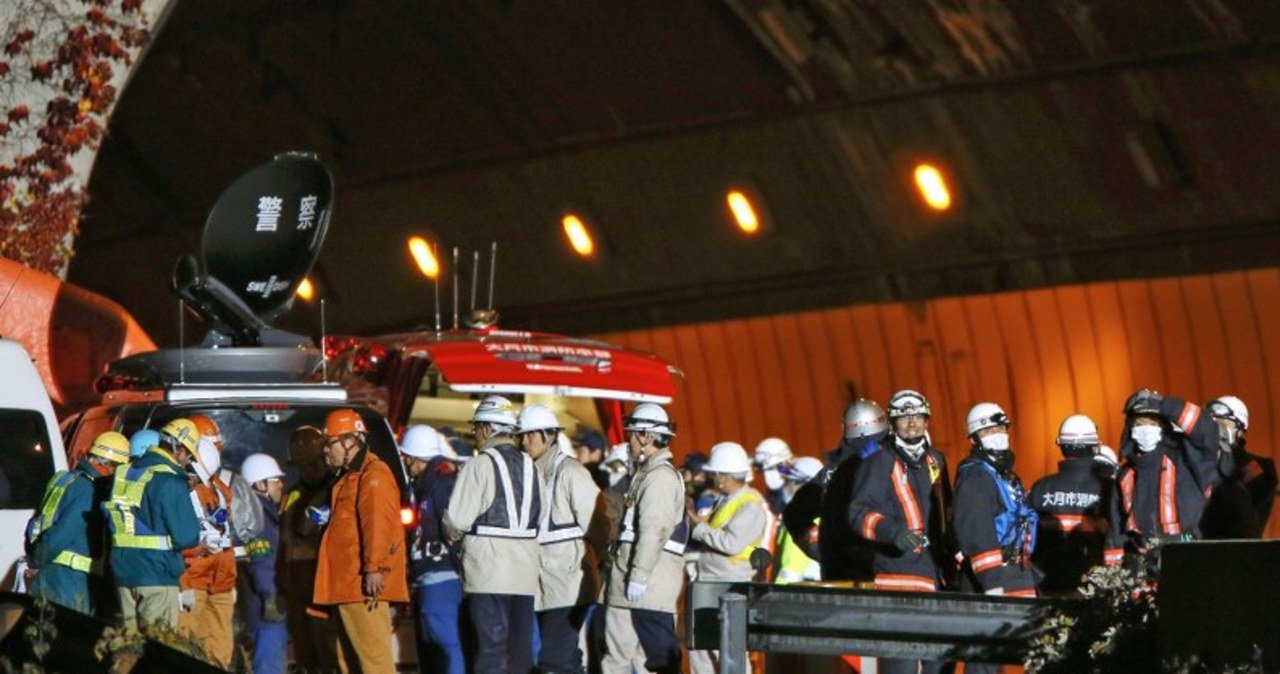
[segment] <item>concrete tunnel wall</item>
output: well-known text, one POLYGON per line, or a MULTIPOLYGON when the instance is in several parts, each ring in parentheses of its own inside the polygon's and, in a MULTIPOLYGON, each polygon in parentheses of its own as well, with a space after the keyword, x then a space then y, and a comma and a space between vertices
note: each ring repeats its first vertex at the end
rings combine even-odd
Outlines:
MULTIPOLYGON (((1099 283, 906 303, 870 304, 749 319, 702 323, 597 335, 603 340, 661 355, 685 370, 671 409, 680 434, 674 445, 677 455, 708 448, 717 441, 736 440, 751 450, 763 437, 783 437, 798 455, 818 455, 836 445, 841 431, 841 415, 853 392, 883 405, 895 390, 913 387, 928 396, 932 406, 931 436, 954 467, 968 451, 963 422, 970 405, 987 399, 1003 405, 1010 415, 1017 470, 1026 485, 1055 469, 1060 455, 1054 443, 1059 423, 1069 414, 1086 413, 1097 422, 1104 442, 1116 447, 1123 424, 1122 406, 1128 395, 1143 385, 1200 403, 1226 393, 1240 396, 1250 409, 1249 449, 1256 454, 1280 458, 1280 397, 1272 386, 1280 383, 1280 268, 1209 275, 1099 283)), ((1280 516, 1271 517, 1267 537, 1280 537, 1280 516)))

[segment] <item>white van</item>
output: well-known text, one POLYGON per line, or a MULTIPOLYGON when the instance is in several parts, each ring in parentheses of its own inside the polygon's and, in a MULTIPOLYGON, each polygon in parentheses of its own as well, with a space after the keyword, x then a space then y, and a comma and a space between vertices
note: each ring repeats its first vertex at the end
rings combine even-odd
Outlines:
POLYGON ((43 382, 25 349, 16 342, 0 338, 0 590, 14 588, 16 562, 22 557, 26 524, 41 503, 46 484, 56 471, 67 469, 67 461, 53 408, 43 382))

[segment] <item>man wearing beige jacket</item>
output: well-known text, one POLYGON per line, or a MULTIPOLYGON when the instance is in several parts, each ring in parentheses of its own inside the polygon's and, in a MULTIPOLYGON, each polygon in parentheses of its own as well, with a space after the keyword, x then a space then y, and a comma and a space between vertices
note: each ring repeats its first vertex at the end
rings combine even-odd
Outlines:
MULTIPOLYGON (((722 442, 712 447, 709 460, 704 467, 719 495, 708 517, 690 513, 690 520, 696 522, 690 537, 702 545, 697 565, 697 580, 751 582, 756 574, 751 564, 752 552, 765 546, 769 519, 764 497, 749 485, 751 477, 751 463, 744 448, 736 442, 722 442)), ((717 670, 719 652, 712 650, 690 651, 690 663, 693 674, 714 674, 717 670)), ((746 653, 738 655, 746 661, 746 653)))
POLYGON ((540 592, 535 603, 541 643, 537 658, 539 671, 548 674, 584 672, 584 659, 579 643, 581 631, 589 610, 599 594, 599 552, 607 536, 608 526, 600 506, 600 490, 585 467, 567 454, 574 448, 562 446, 558 440, 561 425, 550 408, 540 404, 529 404, 520 411, 517 432, 523 449, 536 462, 544 498, 544 507, 538 536, 541 547, 540 592))
POLYGON ((688 529, 685 517, 685 490, 679 470, 671 464, 672 455, 668 447, 675 430, 665 410, 656 404, 642 403, 625 420, 624 430, 634 456, 638 457, 636 472, 625 501, 621 530, 613 554, 613 564, 608 585, 606 623, 607 652, 603 662, 603 671, 612 674, 631 674, 633 656, 642 654, 645 669, 657 673, 679 672, 681 667, 680 650, 675 631, 677 604, 684 578, 683 555, 688 529))
POLYGON ((451 542, 461 540, 460 556, 463 585, 474 635, 474 647, 468 658, 471 671, 481 674, 517 672, 524 674, 532 670, 532 642, 535 598, 539 588, 538 569, 540 563, 538 529, 542 499, 533 461, 516 447, 513 435, 517 422, 513 404, 499 396, 488 396, 478 406, 471 421, 481 451, 461 468, 443 520, 445 533, 451 542))

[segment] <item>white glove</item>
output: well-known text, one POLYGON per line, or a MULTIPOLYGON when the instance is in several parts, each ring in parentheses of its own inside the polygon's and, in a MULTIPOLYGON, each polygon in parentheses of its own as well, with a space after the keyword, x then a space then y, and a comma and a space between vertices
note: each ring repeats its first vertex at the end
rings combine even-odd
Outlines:
POLYGON ((191 589, 181 591, 179 596, 180 602, 180 608, 185 611, 190 611, 194 609, 196 600, 195 591, 191 589))
POLYGON ((630 581, 627 586, 626 595, 628 602, 635 603, 639 602, 645 595, 647 588, 645 583, 630 581))

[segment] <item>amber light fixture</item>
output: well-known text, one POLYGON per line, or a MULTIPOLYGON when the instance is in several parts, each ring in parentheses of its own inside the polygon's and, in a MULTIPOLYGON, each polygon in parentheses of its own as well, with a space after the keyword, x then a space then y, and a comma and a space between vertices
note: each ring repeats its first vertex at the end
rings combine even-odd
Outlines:
POLYGON ((739 190, 730 190, 726 196, 726 201, 734 218, 736 224, 741 231, 751 236, 760 230, 760 220, 750 198, 743 192, 739 190))
POLYGON ((572 213, 566 213, 562 219, 562 226, 572 248, 582 257, 589 257, 594 253, 595 247, 593 240, 587 226, 580 217, 572 213))
POLYGON ((439 275, 440 267, 435 254, 428 242, 423 237, 413 236, 408 241, 408 248, 422 274, 429 279, 435 279, 439 275))
POLYGON ((309 302, 314 298, 315 290, 313 285, 309 277, 304 277, 296 290, 296 295, 304 301, 309 302))
POLYGON ((943 174, 937 167, 927 163, 919 163, 914 170, 914 179, 917 188, 926 205, 937 211, 945 211, 949 209, 953 202, 951 191, 943 174))

